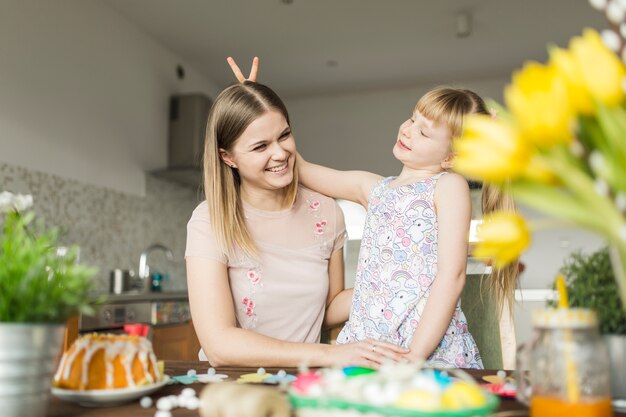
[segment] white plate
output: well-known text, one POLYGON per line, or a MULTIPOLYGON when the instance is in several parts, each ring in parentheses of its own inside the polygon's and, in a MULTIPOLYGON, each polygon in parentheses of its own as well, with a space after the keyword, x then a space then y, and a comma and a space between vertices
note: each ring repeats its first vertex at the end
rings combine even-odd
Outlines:
POLYGON ((158 383, 131 388, 108 389, 86 390, 80 391, 52 387, 52 394, 63 400, 74 402, 84 406, 93 407, 119 405, 152 393, 156 391, 168 383, 170 379, 169 375, 164 375, 162 380, 158 383))

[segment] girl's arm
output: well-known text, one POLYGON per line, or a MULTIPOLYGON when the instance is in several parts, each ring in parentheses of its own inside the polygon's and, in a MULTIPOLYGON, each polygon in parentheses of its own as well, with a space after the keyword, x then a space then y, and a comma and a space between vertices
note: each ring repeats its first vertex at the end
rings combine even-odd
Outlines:
POLYGON ((329 290, 326 302, 326 312, 324 320, 324 325, 330 328, 335 327, 347 321, 349 314, 353 289, 344 289, 344 272, 343 249, 338 249, 330 257, 328 270, 329 274, 329 290))
POLYGON ((194 326, 200 343, 212 366, 254 366, 274 367, 287 366, 294 367, 304 363, 310 366, 341 366, 352 365, 376 367, 389 360, 395 361, 402 360, 402 355, 406 350, 392 344, 370 340, 344 345, 331 345, 287 342, 262 335, 253 331, 236 327, 235 311, 228 279, 227 266, 217 261, 200 257, 186 257, 189 300, 194 326))
POLYGON ((410 346, 411 352, 407 355, 411 360, 424 359, 428 358, 439 344, 449 326, 459 298, 463 289, 465 281, 469 227, 471 218, 471 203, 469 189, 467 182, 461 175, 450 173, 439 178, 435 192, 435 204, 438 222, 438 243, 437 274, 430 289, 430 293, 410 346))
POLYGON ((299 181, 308 188, 331 197, 343 199, 355 202, 367 207, 367 199, 370 192, 376 183, 383 178, 379 175, 364 171, 340 171, 305 161, 299 153, 297 156, 297 164, 299 172, 299 181))

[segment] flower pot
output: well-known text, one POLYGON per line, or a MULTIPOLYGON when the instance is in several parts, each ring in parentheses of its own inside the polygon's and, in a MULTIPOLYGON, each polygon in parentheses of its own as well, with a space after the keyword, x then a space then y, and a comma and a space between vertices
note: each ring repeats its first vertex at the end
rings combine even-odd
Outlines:
POLYGON ((64 326, 55 324, 40 324, 0 323, 0 408, 3 417, 41 417, 45 416, 49 398, 52 377, 58 361, 64 335, 64 326))
POLYGON ((626 335, 617 335, 609 334, 604 336, 608 347, 609 355, 609 361, 611 369, 611 383, 612 395, 615 400, 621 400, 626 402, 626 374, 624 370, 626 369, 626 335))

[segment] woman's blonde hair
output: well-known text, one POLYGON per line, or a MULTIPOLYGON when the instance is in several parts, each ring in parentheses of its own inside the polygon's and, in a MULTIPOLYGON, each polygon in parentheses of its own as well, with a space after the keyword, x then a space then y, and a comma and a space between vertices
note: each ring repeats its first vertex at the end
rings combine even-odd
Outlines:
MULTIPOLYGON (((257 249, 246 224, 240 193, 241 180, 236 168, 231 168, 220 158, 220 149, 230 152, 236 141, 252 122, 270 110, 275 110, 281 113, 289 125, 289 116, 285 105, 276 93, 265 85, 246 81, 226 88, 216 98, 209 113, 206 131, 203 166, 204 172, 204 187, 212 229, 219 248, 228 255, 232 257, 237 246, 250 256, 257 257, 257 249)), ((292 183, 285 188, 285 201, 290 205, 294 203, 298 187, 298 170, 294 162, 292 183)))
MULTIPOLYGON (((437 87, 422 96, 414 109, 428 119, 448 125, 453 139, 462 135, 464 117, 469 114, 490 114, 484 101, 480 96, 471 90, 446 87, 437 87)), ((489 281, 490 290, 496 299, 498 314, 502 313, 504 304, 512 305, 518 274, 518 261, 502 269, 493 269, 489 281)), ((483 215, 496 210, 516 211, 516 207, 512 198, 495 185, 482 184, 481 202, 483 215)))

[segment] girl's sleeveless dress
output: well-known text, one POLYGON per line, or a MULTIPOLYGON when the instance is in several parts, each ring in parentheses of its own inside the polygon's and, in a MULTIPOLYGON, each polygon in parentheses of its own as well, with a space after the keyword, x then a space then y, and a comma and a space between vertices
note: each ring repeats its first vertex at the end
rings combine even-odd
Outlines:
MULTIPOLYGON (((375 186, 369 197, 368 208, 357 268, 356 279, 350 317, 337 339, 337 343, 348 343, 370 338, 408 347, 428 299, 431 285, 437 274, 437 245, 438 227, 434 204, 434 193, 437 180, 444 172, 408 185, 392 188, 388 185, 394 177, 385 178, 375 186)), ((468 330, 468 325, 459 300, 447 331, 438 346, 428 359, 428 363, 437 366, 482 369, 483 364, 475 342, 468 330)))

